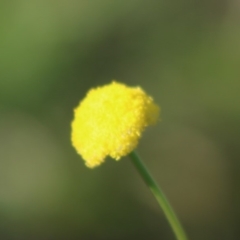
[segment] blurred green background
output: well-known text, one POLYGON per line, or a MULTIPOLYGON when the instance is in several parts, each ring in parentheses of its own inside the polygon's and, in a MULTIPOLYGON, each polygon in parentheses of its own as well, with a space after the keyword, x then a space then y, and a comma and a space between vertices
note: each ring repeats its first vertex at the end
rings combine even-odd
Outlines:
POLYGON ((153 0, 58 0, 15 0, 11 1, 1 0, 0 5, 0 240, 78 240, 162 239, 175 240, 174 236, 162 212, 129 160, 125 158, 118 162, 108 159, 105 164, 93 170, 88 169, 70 144, 70 126, 73 116, 73 109, 85 95, 89 88, 109 83, 113 78, 132 86, 141 85, 162 107, 161 123, 146 130, 137 149, 168 197, 182 222, 191 240, 205 240, 240 239, 240 205, 240 146, 240 96, 240 3, 235 0, 170 0, 157 1, 153 0))

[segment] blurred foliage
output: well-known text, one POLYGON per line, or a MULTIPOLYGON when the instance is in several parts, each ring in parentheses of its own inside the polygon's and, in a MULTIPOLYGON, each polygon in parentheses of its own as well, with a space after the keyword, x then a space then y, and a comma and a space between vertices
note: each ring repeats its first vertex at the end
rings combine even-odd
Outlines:
POLYGON ((191 1, 185 0, 159 1, 131 0, 71 1, 2 0, 0 6, 0 240, 77 239, 175 239, 161 211, 127 158, 117 163, 110 159, 102 166, 94 170, 87 169, 72 147, 70 141, 70 125, 73 115, 72 111, 89 88, 108 83, 114 78, 129 85, 141 85, 162 107, 161 123, 145 133, 138 150, 177 211, 191 239, 238 239, 240 235, 238 224, 240 217, 240 193, 239 189, 240 151, 240 106, 239 102, 240 76, 239 66, 240 60, 240 6, 238 1, 230 0, 191 1))

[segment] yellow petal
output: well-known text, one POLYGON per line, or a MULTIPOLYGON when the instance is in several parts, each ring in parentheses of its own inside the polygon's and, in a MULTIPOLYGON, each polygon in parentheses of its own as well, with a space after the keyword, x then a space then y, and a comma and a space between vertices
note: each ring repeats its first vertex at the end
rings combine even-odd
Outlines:
POLYGON ((129 87, 123 84, 117 82, 113 82, 107 85, 90 90, 85 98, 81 101, 79 105, 74 111, 74 119, 72 123, 72 133, 71 137, 73 145, 85 161, 87 166, 92 168, 101 164, 107 156, 109 156, 117 160, 133 151, 136 147, 143 131, 147 125, 156 123, 159 117, 160 108, 154 103, 152 98, 145 93, 140 87, 129 87))

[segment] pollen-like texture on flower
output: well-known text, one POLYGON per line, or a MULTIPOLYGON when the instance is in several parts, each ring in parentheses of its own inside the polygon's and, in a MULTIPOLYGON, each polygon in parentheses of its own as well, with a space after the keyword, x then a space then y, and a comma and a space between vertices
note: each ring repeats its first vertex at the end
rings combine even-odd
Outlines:
POLYGON ((129 87, 123 84, 115 82, 110 84, 90 90, 85 98, 81 101, 79 105, 74 111, 74 119, 72 123, 72 144, 85 161, 87 166, 92 168, 101 164, 107 156, 109 156, 117 160, 126 155, 136 148, 137 145, 142 133, 146 126, 156 123, 158 121, 160 109, 153 101, 153 99, 149 96, 139 87, 129 87))

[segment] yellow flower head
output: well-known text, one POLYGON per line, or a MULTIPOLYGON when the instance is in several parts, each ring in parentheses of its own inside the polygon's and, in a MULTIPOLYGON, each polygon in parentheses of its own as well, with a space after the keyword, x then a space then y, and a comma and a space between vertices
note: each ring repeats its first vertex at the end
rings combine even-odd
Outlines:
POLYGON ((137 145, 142 133, 146 126, 156 123, 159 117, 159 107, 154 103, 152 98, 145 93, 140 87, 129 87, 123 84, 115 82, 107 85, 90 90, 85 98, 74 111, 74 119, 72 123, 72 144, 85 161, 87 166, 92 168, 101 164, 108 155, 117 160, 126 155, 136 148, 137 145))

